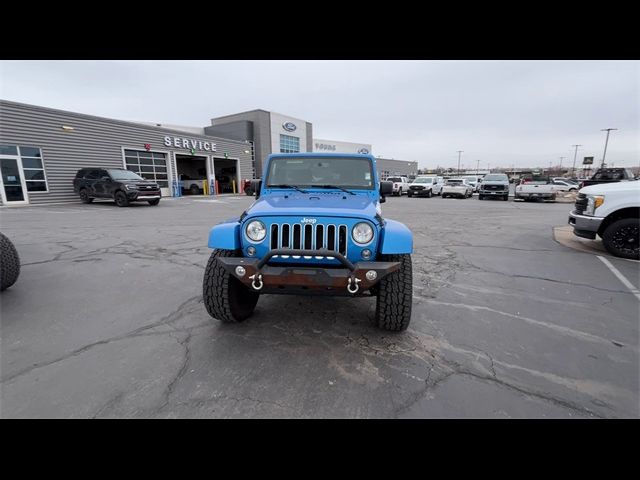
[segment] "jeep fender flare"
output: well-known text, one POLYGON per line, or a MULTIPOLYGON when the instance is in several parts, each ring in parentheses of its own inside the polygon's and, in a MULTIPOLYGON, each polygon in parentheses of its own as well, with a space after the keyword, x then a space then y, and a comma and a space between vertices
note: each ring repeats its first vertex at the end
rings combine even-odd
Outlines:
POLYGON ((216 225, 209 230, 208 247, 212 249, 237 250, 241 248, 240 237, 240 224, 236 219, 216 225))
POLYGON ((381 229, 380 250, 380 254, 413 254, 413 238, 412 233, 408 227, 398 221, 386 219, 384 228, 381 229))

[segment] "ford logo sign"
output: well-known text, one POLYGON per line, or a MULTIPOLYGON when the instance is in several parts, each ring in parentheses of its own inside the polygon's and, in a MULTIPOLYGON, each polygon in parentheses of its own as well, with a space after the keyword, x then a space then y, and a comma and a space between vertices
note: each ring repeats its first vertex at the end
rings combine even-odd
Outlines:
POLYGON ((369 154, 369 150, 366 148, 362 148, 358 150, 358 153, 363 154, 369 154))
POLYGON ((297 128, 295 124, 291 122, 286 122, 282 125, 284 129, 290 132, 292 132, 296 130, 297 128))

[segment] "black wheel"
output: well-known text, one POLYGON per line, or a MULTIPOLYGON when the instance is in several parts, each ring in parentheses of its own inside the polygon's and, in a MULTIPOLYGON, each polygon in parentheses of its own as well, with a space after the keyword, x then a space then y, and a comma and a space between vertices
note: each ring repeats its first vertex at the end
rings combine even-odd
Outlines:
POLYGON ((150 200, 148 201, 149 205, 154 206, 158 205, 160 201, 160 199, 153 199, 155 200, 150 200))
POLYGON ((479 200, 483 200, 485 197, 483 195, 479 194, 478 198, 479 200))
POLYGON ((407 194, 408 198, 412 198, 413 194, 412 196, 411 190, 410 192, 409 190, 407 194))
POLYGON ((640 220, 636 218, 626 218, 616 221, 609 225, 602 234, 603 244, 607 251, 613 255, 624 258, 633 259, 640 259, 640 237, 639 230, 640 220))
POLYGON ((117 191, 115 195, 115 201, 118 207, 125 207, 129 205, 129 201, 125 193, 121 191, 117 191))
POLYGON ((399 255, 383 255, 381 261, 401 262, 400 269, 386 276, 378 283, 377 288, 376 311, 375 316, 374 323, 380 328, 391 331, 401 331, 407 328, 411 320, 412 300, 412 262, 410 254, 401 254, 399 255))
POLYGON ((3 291, 13 285, 17 281, 20 271, 20 261, 18 253, 12 242, 4 235, 0 233, 0 291, 3 291))
POLYGON ((504 195, 506 196, 503 196, 503 200, 506 201, 508 201, 509 198, 508 195, 504 195))
POLYGON ((198 186, 194 184, 190 186, 190 193, 193 195, 198 195, 200 192, 200 190, 198 186))
POLYGON ((432 196, 432 190, 429 190, 426 195, 428 197, 426 198, 431 198, 432 196))
POLYGON ((400 187, 399 189, 398 196, 401 197, 402 197, 402 188, 400 187))
POLYGON ((569 192, 574 192, 578 190, 575 188, 571 188, 570 187, 569 192))
POLYGON ((205 270, 203 282, 203 298, 206 309, 210 316, 223 322, 228 323, 240 322, 251 316, 259 298, 259 293, 250 290, 224 269, 217 259, 221 257, 230 257, 239 256, 234 250, 215 249, 212 253, 205 270))
POLYGON ((92 202, 93 200, 94 199, 89 196, 87 189, 84 188, 80 190, 79 194, 80 198, 83 203, 88 204, 92 202))
POLYGON ((441 194, 441 196, 442 198, 446 198, 446 194, 441 194))

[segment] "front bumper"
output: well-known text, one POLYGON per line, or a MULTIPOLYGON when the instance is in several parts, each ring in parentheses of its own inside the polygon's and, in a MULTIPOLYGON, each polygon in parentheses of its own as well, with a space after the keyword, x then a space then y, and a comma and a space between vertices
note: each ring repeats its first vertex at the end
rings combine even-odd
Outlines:
POLYGON ((589 216, 578 214, 573 211, 569 214, 568 224, 574 227, 574 234, 579 237, 591 239, 595 239, 598 230, 604 219, 605 218, 589 216))
POLYGON ((427 188, 420 189, 416 189, 410 188, 409 191, 412 195, 413 196, 426 196, 430 193, 428 192, 432 192, 432 189, 425 189, 427 188))
POLYGON ((127 194, 129 201, 143 201, 159 199, 161 198, 161 191, 128 191, 127 194))
POLYGON ((479 194, 485 196, 504 196, 509 194, 508 190, 481 190, 483 189, 479 190, 479 194))
POLYGON ((264 293, 294 294, 359 295, 376 285, 381 279, 400 268, 400 262, 389 262, 369 261, 353 263, 338 252, 323 250, 305 250, 278 249, 270 251, 263 259, 243 257, 219 257, 218 260, 228 272, 252 290, 264 293), (288 265, 276 266, 266 264, 275 255, 319 256, 332 257, 340 261, 341 266, 333 267, 328 267, 316 264, 302 265, 288 265), (244 274, 240 276, 237 270, 240 265, 244 270, 244 274), (375 271, 375 278, 367 277, 369 271, 375 271))
POLYGON ((515 192, 515 199, 539 199, 548 200, 556 198, 556 192, 550 193, 527 193, 515 192))

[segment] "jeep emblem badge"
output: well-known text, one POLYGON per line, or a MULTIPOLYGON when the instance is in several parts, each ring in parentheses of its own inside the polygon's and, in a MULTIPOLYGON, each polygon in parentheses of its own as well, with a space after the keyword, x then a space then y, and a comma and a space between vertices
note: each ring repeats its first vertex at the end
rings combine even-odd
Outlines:
POLYGON ((295 124, 291 122, 286 122, 282 125, 284 129, 290 132, 292 132, 296 130, 297 128, 295 124))
POLYGON ((313 218, 303 218, 301 221, 301 223, 306 224, 315 224, 317 221, 317 219, 313 218))

